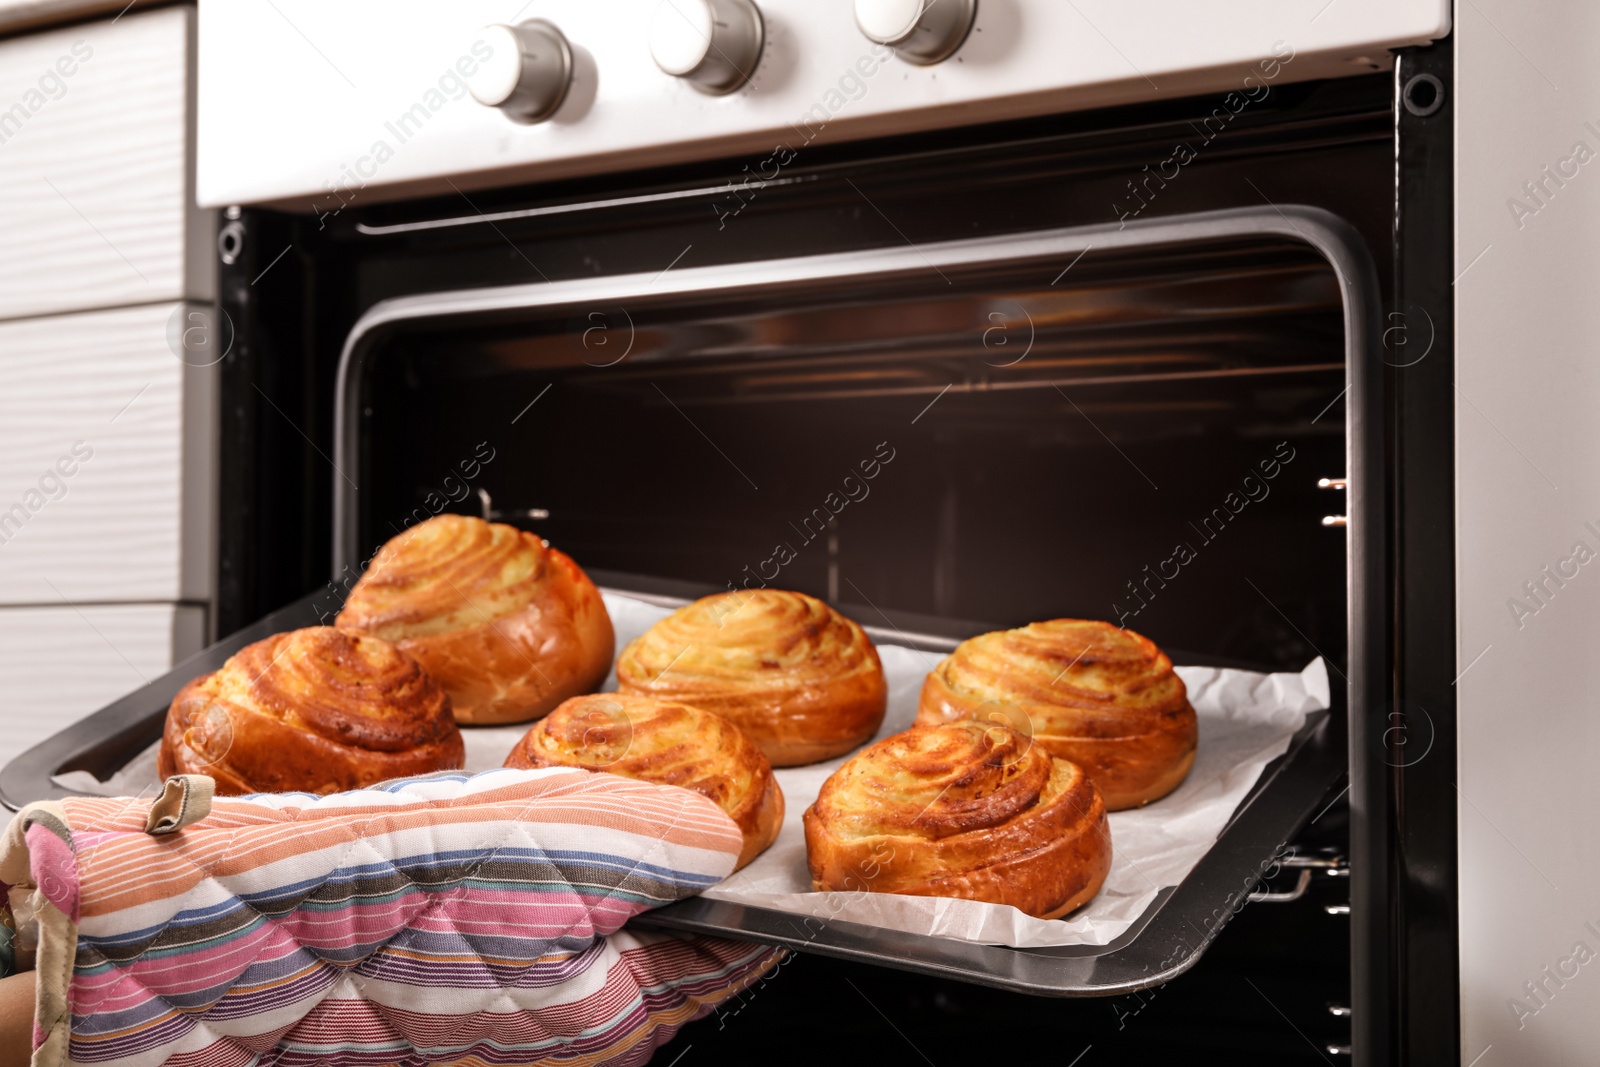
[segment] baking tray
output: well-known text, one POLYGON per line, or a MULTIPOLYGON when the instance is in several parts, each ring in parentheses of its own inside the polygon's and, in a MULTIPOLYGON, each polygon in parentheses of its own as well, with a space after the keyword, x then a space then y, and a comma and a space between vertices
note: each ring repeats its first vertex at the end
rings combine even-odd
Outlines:
MULTIPOLYGON (((1129 930, 1109 945, 1020 949, 981 945, 699 898, 658 909, 634 920, 635 925, 724 936, 1040 995, 1085 997, 1117 995, 1166 982, 1193 966, 1345 769, 1343 694, 1335 688, 1333 709, 1311 715, 1283 755, 1266 767, 1213 846, 1181 884, 1163 891, 1129 930)), ((279 632, 331 622, 341 605, 336 593, 326 589, 302 598, 181 663, 169 673, 65 729, 11 761, 0 773, 0 801, 13 810, 29 802, 72 795, 51 780, 54 775, 81 769, 105 780, 160 737, 166 711, 179 690, 196 676, 216 670, 239 648, 279 632)), ((844 606, 840 610, 859 621, 875 641, 944 653, 964 637, 997 627, 980 623, 844 606)), ((591 570, 591 575, 604 590, 671 607, 716 590, 692 583, 591 570)), ((1259 666, 1173 651, 1172 658, 1181 664, 1266 669, 1259 666)))
MULTIPOLYGON (((653 911, 634 919, 633 925, 735 938, 1041 996, 1070 997, 1115 996, 1166 983, 1192 967, 1321 804, 1347 768, 1344 690, 1333 686, 1329 710, 1312 713, 1282 756, 1268 764, 1234 812, 1213 846, 1180 884, 1163 890, 1133 925, 1111 944, 1021 949, 977 944, 697 897, 653 911)), ((840 605, 838 609, 862 625, 875 642, 944 653, 967 637, 1003 627, 993 624, 840 605)), ((593 571, 589 573, 608 590, 671 606, 718 590, 687 583, 593 571)), ((1166 649, 1175 664, 1270 672, 1272 666, 1166 649)))

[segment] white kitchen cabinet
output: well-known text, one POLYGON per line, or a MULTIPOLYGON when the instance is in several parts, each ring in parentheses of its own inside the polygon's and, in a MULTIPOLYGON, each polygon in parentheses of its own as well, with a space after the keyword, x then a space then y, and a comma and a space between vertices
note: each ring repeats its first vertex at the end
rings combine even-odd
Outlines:
POLYGON ((84 18, 93 15, 103 15, 108 19, 124 11, 140 12, 160 5, 161 0, 0 0, 0 33, 12 34, 84 18))
POLYGON ((63 604, 49 607, 0 609, 0 741, 0 764, 10 760, 75 721, 168 671, 171 664, 199 651, 204 643, 205 611, 198 607, 167 605, 97 605, 76 607, 63 604))
POLYGON ((0 40, 0 231, 0 319, 211 296, 211 224, 192 204, 191 9, 176 7, 0 40))
POLYGON ((210 597, 212 561, 215 367, 191 367, 178 359, 169 345, 169 331, 183 304, 147 306, 0 323, 0 604, 62 605, 63 601, 204 601, 210 597))

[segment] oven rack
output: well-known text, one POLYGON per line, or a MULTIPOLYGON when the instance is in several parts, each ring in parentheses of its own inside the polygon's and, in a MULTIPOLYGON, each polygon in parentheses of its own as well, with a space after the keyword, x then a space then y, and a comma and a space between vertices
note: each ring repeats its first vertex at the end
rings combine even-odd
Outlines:
MULTIPOLYGON (((634 919, 636 925, 752 941, 1038 995, 1066 997, 1114 996, 1161 984, 1193 967, 1345 769, 1343 694, 1335 688, 1333 709, 1312 715, 1282 756, 1267 766, 1210 850, 1180 885, 1164 889, 1132 927, 1110 945, 1021 949, 980 945, 698 898, 661 908, 634 919)), ((183 662, 170 672, 45 740, 0 769, 0 802, 14 810, 27 803, 70 796, 51 777, 69 771, 88 771, 104 781, 160 737, 167 708, 180 689, 196 676, 219 669, 231 654, 274 633, 331 622, 340 605, 336 590, 324 589, 293 603, 183 662)), ((906 613, 856 610, 843 606, 877 642, 945 653, 962 638, 993 626, 906 613), (876 616, 888 626, 869 623, 876 616)), ((716 590, 693 583, 591 570, 591 576, 605 590, 671 607, 716 590)), ((1172 653, 1178 663, 1215 666, 1247 666, 1211 657, 1172 653)))

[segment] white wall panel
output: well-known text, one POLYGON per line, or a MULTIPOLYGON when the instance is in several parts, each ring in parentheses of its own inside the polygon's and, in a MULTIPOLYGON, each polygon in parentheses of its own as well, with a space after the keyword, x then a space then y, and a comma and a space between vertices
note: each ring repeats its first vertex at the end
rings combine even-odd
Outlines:
POLYGON ((171 304, 0 323, 0 604, 60 604, 63 598, 96 602, 206 600, 211 593, 215 368, 188 367, 168 348, 169 321, 181 305, 171 304))
POLYGON ((170 8, 0 41, 0 257, 0 319, 203 296, 204 284, 186 287, 186 230, 200 222, 189 210, 189 8, 170 8))
POLYGON ((1600 285, 1600 161, 1600 68, 1595 61, 1600 5, 1549 0, 1474 0, 1460 4, 1457 26, 1457 209, 1456 260, 1458 567, 1460 938, 1463 1026, 1462 1063, 1486 1067, 1594 1063, 1600 999, 1600 712, 1600 559, 1600 490, 1600 342, 1596 341, 1595 294, 1600 285))
POLYGON ((168 671, 174 663, 200 650, 206 623, 203 609, 167 605, 61 606, 57 607, 0 609, 0 740, 0 764, 7 761, 79 719, 168 671))

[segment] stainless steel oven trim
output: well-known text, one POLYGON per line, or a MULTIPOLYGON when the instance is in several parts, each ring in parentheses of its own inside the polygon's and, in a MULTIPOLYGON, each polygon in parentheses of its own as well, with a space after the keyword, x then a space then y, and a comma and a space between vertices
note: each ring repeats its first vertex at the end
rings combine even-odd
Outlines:
MULTIPOLYGON (((1385 489, 1384 378, 1379 349, 1381 300, 1376 271, 1359 233, 1337 215, 1311 206, 1286 204, 938 243, 604 277, 418 295, 379 302, 360 317, 345 340, 336 377, 334 464, 341 471, 359 469, 361 381, 376 344, 397 329, 434 320, 504 321, 509 317, 629 303, 656 307, 683 298, 733 298, 763 291, 794 293, 859 279, 890 280, 937 270, 1032 261, 1061 263, 1095 249, 1124 251, 1240 238, 1271 237, 1304 243, 1326 259, 1338 279, 1343 303, 1346 367, 1345 399, 1349 656, 1345 715, 1321 720, 1296 746, 1324 754, 1330 740, 1343 735, 1350 777, 1353 974, 1365 974, 1365 949, 1386 897, 1387 872, 1381 862, 1387 834, 1381 819, 1384 766, 1371 746, 1387 690, 1390 622, 1385 606, 1389 568, 1385 489)), ((1047 995, 1078 996, 1112 995, 1161 984, 1189 969, 1222 926, 1208 922, 1206 892, 1189 884, 1205 881, 1205 861, 1188 880, 1149 912, 1143 941, 1152 937, 1175 946, 1153 971, 1160 947, 1137 954, 1114 944, 1088 956, 1068 956, 1057 950, 1003 950, 938 941, 832 924, 826 935, 809 939, 778 926, 799 918, 696 899, 656 917, 661 925, 718 932, 1047 995)), ((334 582, 355 580, 362 559, 355 526, 361 492, 353 482, 334 478, 334 582)), ((1256 819, 1257 832, 1293 834, 1301 823, 1267 829, 1272 820, 1256 819)), ((1207 858, 1212 859, 1235 835, 1231 826, 1207 858)), ((1306 799, 1299 821, 1308 817, 1321 794, 1306 799)), ((1234 824, 1252 814, 1246 801, 1234 824)))

